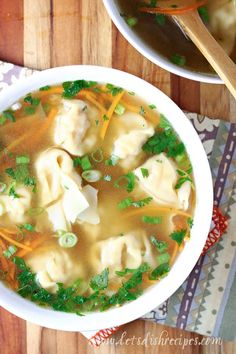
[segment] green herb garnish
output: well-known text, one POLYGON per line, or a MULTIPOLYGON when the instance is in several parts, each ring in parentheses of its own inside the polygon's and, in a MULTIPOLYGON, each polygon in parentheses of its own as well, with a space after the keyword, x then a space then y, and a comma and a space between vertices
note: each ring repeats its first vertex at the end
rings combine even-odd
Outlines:
POLYGON ((148 169, 144 168, 141 168, 141 171, 143 178, 147 178, 149 176, 149 172, 148 169))
POLYGON ((77 80, 75 81, 71 81, 65 82, 62 84, 64 91, 62 94, 63 97, 68 98, 72 98, 79 93, 82 89, 89 88, 96 86, 97 84, 96 82, 90 81, 81 80, 77 80))
POLYGON ((192 172, 192 168, 191 165, 187 171, 186 171, 179 169, 177 169, 177 172, 180 177, 178 180, 177 185, 176 183, 175 189, 180 189, 183 184, 188 181, 191 183, 192 188, 194 188, 193 181, 190 175, 192 172))
POLYGON ((127 192, 132 192, 135 186, 136 177, 135 176, 133 172, 128 172, 128 173, 124 175, 119 177, 115 182, 114 185, 117 188, 126 188, 127 192))
POLYGON ((90 282, 90 286, 93 290, 97 291, 99 290, 103 290, 107 288, 108 287, 108 283, 109 269, 107 268, 105 268, 102 273, 93 277, 90 282))
POLYGON ((133 201, 133 199, 131 198, 126 198, 122 200, 122 201, 118 203, 118 208, 120 209, 124 209, 131 206, 138 208, 139 208, 143 207, 149 204, 153 199, 152 197, 147 197, 147 198, 137 201, 133 201))
POLYGON ((185 147, 183 143, 178 140, 177 136, 173 130, 169 129, 170 130, 165 130, 158 132, 156 132, 153 136, 149 138, 142 148, 145 152, 153 154, 159 154, 162 152, 166 152, 168 157, 175 157, 181 154, 185 151, 185 147))
POLYGON ((150 280, 155 280, 160 279, 167 275, 168 274, 170 270, 170 266, 169 263, 165 263, 161 264, 152 271, 149 277, 150 280))
POLYGON ((177 242, 179 246, 181 245, 187 233, 187 230, 186 229, 182 229, 182 230, 172 232, 170 235, 170 236, 172 239, 173 240, 177 242))
POLYGON ((159 217, 145 216, 143 216, 142 219, 142 221, 148 224, 161 224, 162 222, 162 217, 157 216, 159 217))
POLYGON ((113 96, 115 96, 123 91, 123 88, 114 86, 114 85, 108 83, 106 86, 106 87, 108 90, 107 92, 111 94, 113 96))
POLYGON ((151 236, 150 238, 151 242, 155 247, 159 253, 161 253, 168 249, 169 246, 167 242, 165 241, 159 241, 155 236, 151 236))

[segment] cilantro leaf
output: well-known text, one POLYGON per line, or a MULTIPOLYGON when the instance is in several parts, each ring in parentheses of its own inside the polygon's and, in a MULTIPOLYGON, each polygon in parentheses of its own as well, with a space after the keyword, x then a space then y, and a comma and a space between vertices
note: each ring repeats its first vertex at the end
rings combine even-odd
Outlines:
POLYGON ((68 98, 72 98, 77 94, 83 89, 88 88, 90 88, 97 85, 97 83, 95 82, 83 80, 76 80, 74 81, 69 81, 65 82, 62 84, 64 91, 62 95, 63 97, 68 98))
POLYGON ((182 229, 182 230, 172 232, 170 235, 170 236, 172 239, 173 240, 177 242, 179 246, 181 245, 186 235, 187 231, 186 229, 182 229))
POLYGON ((138 208, 144 207, 146 205, 150 203, 153 199, 152 197, 148 197, 138 201, 133 201, 133 199, 131 198, 126 198, 122 200, 122 201, 118 203, 118 208, 120 209, 124 209, 130 206, 132 206, 138 208))
POLYGON ((97 291, 98 290, 102 290, 108 287, 108 280, 109 270, 110 269, 106 268, 102 271, 102 273, 98 275, 96 275, 92 278, 90 282, 90 286, 93 290, 97 291))
POLYGON ((167 242, 165 241, 159 241, 155 236, 151 236, 150 239, 152 244, 154 245, 158 252, 162 253, 163 252, 168 249, 168 245, 169 246, 167 242))
POLYGON ((168 274, 170 270, 170 266, 168 262, 166 263, 161 264, 152 271, 149 277, 150 280, 156 280, 162 278, 168 274))
POLYGON ((142 219, 142 221, 148 224, 161 224, 162 222, 162 217, 158 216, 158 217, 147 216, 143 216, 142 219))
POLYGON ((133 172, 129 172, 126 174, 121 176, 114 182, 114 186, 117 188, 126 188, 127 192, 132 192, 135 187, 135 183, 136 179, 135 174, 133 172), (124 182, 126 183, 121 183, 124 182))
POLYGON ((108 83, 106 86, 106 87, 108 90, 107 92, 111 94, 112 96, 116 96, 118 94, 123 91, 123 88, 114 86, 114 85, 108 83))

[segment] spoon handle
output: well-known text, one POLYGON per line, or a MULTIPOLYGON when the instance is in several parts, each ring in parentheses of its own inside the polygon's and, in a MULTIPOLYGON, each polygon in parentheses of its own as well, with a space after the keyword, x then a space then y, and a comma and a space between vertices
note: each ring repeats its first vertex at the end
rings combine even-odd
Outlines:
POLYGON ((236 100, 236 65, 230 58, 223 49, 213 37, 208 30, 202 21, 196 9, 187 13, 175 16, 175 18, 180 24, 193 42, 199 49, 208 61, 224 82, 227 87, 236 100))

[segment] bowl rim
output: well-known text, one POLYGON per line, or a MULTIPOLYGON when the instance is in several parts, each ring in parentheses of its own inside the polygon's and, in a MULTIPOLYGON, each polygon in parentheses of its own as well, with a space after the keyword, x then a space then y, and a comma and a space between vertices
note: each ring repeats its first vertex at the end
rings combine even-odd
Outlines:
POLYGON ((115 1, 107 0, 103 0, 104 5, 107 11, 113 22, 118 29, 121 33, 132 46, 140 53, 145 57, 158 66, 176 75, 195 81, 204 83, 215 84, 223 84, 223 82, 218 75, 204 73, 192 71, 189 69, 176 65, 150 47, 126 24, 124 20, 120 15, 120 13, 118 10, 118 6, 115 1))
POLYGON ((117 326, 134 320, 157 307, 174 293, 181 285, 190 273, 197 261, 205 244, 211 224, 213 201, 213 190, 211 173, 207 157, 200 139, 188 118, 171 99, 158 89, 140 78, 122 71, 104 67, 84 65, 78 65, 49 69, 20 80, 0 93, 0 112, 10 106, 20 98, 28 93, 46 85, 50 85, 77 79, 82 79, 100 82, 110 82, 115 85, 124 87, 128 91, 134 91, 146 101, 150 102, 150 97, 152 97, 151 103, 156 103, 159 112, 163 113, 171 123, 185 145, 193 167, 196 190, 196 206, 191 237, 178 257, 171 269, 169 275, 156 284, 150 287, 136 300, 119 307, 103 312, 88 314, 83 317, 68 313, 58 312, 38 306, 28 300, 22 298, 0 282, 0 305, 17 316, 41 326, 64 331, 90 331, 117 326), (199 169, 199 160, 202 164, 199 169))

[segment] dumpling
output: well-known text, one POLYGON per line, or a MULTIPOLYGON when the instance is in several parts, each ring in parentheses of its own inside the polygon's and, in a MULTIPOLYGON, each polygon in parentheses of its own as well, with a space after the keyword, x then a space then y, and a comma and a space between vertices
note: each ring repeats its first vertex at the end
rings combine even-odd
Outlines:
POLYGON ((81 188, 81 178, 75 171, 73 165, 73 161, 69 155, 65 151, 56 148, 52 148, 45 151, 40 154, 37 159, 35 165, 37 176, 38 182, 40 186, 39 194, 40 202, 41 206, 44 206, 59 198, 63 192, 62 181, 63 176, 67 176, 78 185, 78 188, 81 188))
POLYGON ((191 186, 190 182, 186 182, 182 185, 180 189, 176 190, 175 187, 178 179, 177 168, 176 164, 163 153, 150 158, 142 165, 137 168, 134 172, 138 179, 139 186, 143 190, 148 194, 153 197, 156 202, 163 205, 167 205, 179 209, 187 210, 189 205, 189 201, 191 190, 191 186), (147 169, 149 173, 148 177, 143 176, 141 168, 147 169))
POLYGON ((142 147, 146 140, 154 134, 154 130, 153 126, 144 119, 141 115, 130 112, 126 112, 121 116, 113 117, 112 128, 117 138, 115 138, 113 148, 112 154, 116 156, 121 160, 120 163, 123 167, 127 168, 134 163, 136 157, 141 151, 142 147))
POLYGON ((87 208, 78 215, 77 220, 79 222, 84 222, 88 223, 92 225, 96 225, 100 223, 100 217, 98 211, 98 190, 97 190, 89 185, 86 185, 82 190, 82 194, 83 194, 88 203, 89 207, 87 208))
POLYGON ((6 216, 9 222, 10 221, 16 223, 23 223, 27 221, 28 217, 25 212, 30 209, 31 204, 31 200, 32 198, 30 189, 29 189, 25 187, 16 187, 15 189, 20 198, 14 198, 10 196, 5 194, 0 196, 0 216, 6 216))
POLYGON ((209 4, 209 23, 211 31, 217 40, 228 54, 231 54, 235 45, 236 37, 236 7, 234 1, 227 1, 223 0, 219 1, 211 0, 209 4))
POLYGON ((58 287, 56 283, 62 283, 66 286, 70 286, 72 283, 81 278, 84 278, 85 271, 81 263, 76 261, 69 253, 58 246, 58 247, 54 245, 42 247, 36 251, 31 253, 26 259, 27 264, 36 275, 37 280, 42 287, 52 293, 56 292, 58 287))
MULTIPOLYGON (((92 224, 96 224, 100 222, 97 205, 97 190, 89 185, 82 188, 82 184, 81 177, 75 171, 73 167, 73 162, 70 156, 65 151, 55 148, 41 153, 37 160, 35 165, 39 183, 40 206, 45 207, 48 214, 48 218, 54 231, 61 229, 68 231, 71 231, 71 225, 78 221, 79 222, 87 222, 92 224)), ((37 228, 39 230, 44 230, 47 226, 44 220, 43 226, 38 223, 37 228)))
POLYGON ((146 262, 152 266, 156 266, 156 262, 152 250, 150 242, 147 238, 146 234, 144 230, 135 230, 120 236, 114 236, 102 241, 96 243, 92 250, 92 256, 94 264, 94 271, 98 273, 108 266, 109 272, 111 278, 115 276, 115 271, 120 270, 127 268, 135 268, 139 267, 142 263, 146 262))
POLYGON ((56 122, 54 136, 54 140, 55 144, 63 148, 73 155, 82 156, 89 152, 94 148, 97 141, 97 130, 95 127, 95 121, 98 117, 98 111, 92 107, 88 104, 81 100, 68 100, 64 99, 62 102, 61 110, 56 118, 56 122))

